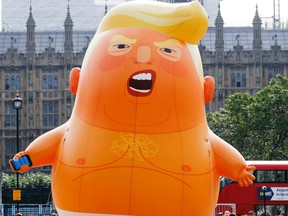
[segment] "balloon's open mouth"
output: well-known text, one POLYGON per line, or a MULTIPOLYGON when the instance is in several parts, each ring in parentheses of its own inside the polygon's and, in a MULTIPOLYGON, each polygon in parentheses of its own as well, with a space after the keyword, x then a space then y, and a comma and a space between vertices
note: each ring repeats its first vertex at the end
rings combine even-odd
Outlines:
POLYGON ((128 91, 131 95, 136 96, 147 96, 150 94, 151 94, 155 80, 155 72, 151 70, 145 70, 143 71, 139 71, 131 75, 128 81, 128 91))

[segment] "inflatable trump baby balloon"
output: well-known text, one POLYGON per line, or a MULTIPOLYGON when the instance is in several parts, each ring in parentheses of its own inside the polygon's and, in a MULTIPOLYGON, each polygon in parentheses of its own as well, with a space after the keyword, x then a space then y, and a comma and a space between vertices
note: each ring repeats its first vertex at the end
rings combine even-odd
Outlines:
POLYGON ((213 77, 203 77, 202 65, 197 45, 206 32, 208 24, 207 14, 198 1, 178 4, 173 4, 150 1, 132 1, 121 4, 110 10, 103 19, 87 51, 81 68, 72 69, 70 77, 70 90, 77 96, 71 118, 63 125, 41 136, 31 143, 26 150, 17 154, 10 162, 13 171, 25 172, 33 167, 52 165, 52 186, 53 198, 60 216, 123 215, 154 216, 202 215, 211 216, 216 204, 219 190, 219 176, 223 175, 235 180, 242 186, 248 186, 255 177, 249 172, 255 168, 247 166, 243 157, 231 146, 213 133, 208 127, 205 115, 205 104, 212 100, 214 89, 213 77))

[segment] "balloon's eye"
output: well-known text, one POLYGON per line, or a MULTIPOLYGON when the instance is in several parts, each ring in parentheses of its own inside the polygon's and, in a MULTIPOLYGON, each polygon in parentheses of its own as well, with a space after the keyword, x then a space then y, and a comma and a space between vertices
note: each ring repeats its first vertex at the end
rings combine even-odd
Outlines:
POLYGON ((111 43, 109 46, 108 51, 111 55, 116 56, 124 55, 125 54, 129 52, 132 48, 132 46, 128 44, 122 43, 111 43))
POLYGON ((158 49, 158 53, 165 58, 171 61, 177 61, 181 58, 182 54, 181 48, 179 46, 173 45, 171 46, 163 47, 159 47, 158 49))
POLYGON ((160 48, 159 50, 162 52, 169 54, 173 53, 171 52, 175 52, 175 51, 169 48, 160 48))
POLYGON ((119 49, 128 49, 131 47, 129 45, 123 44, 116 44, 118 45, 114 45, 119 49))

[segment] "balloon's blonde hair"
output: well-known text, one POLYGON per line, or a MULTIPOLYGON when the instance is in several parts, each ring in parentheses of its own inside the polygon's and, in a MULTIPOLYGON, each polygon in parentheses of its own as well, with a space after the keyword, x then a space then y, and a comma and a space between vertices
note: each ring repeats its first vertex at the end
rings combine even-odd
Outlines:
POLYGON ((192 2, 174 4, 143 0, 145 1, 135 1, 123 3, 111 9, 104 17, 97 31, 97 33, 117 28, 146 28, 161 32, 182 41, 193 44, 198 44, 198 43, 207 31, 208 25, 208 17, 202 5, 196 0, 192 2))

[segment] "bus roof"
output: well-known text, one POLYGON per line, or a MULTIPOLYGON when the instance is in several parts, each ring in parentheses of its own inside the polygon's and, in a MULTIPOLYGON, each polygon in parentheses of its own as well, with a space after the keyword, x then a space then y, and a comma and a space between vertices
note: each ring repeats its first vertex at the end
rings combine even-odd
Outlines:
POLYGON ((256 170, 262 169, 265 170, 288 170, 288 161, 246 161, 248 165, 252 165, 256 167, 256 170))

